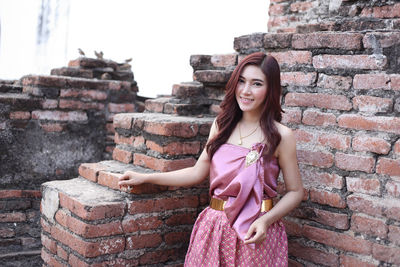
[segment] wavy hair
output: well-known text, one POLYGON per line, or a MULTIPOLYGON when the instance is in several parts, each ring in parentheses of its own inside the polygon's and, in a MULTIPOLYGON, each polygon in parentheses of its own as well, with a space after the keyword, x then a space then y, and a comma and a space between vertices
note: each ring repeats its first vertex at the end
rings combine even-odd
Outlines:
POLYGON ((244 68, 248 65, 254 65, 259 67, 266 77, 267 83, 267 92, 260 120, 260 126, 264 134, 267 145, 266 149, 267 151, 266 156, 271 157, 282 139, 275 125, 274 121, 280 122, 282 118, 282 110, 280 102, 281 92, 280 68, 276 59, 262 52, 256 52, 245 57, 236 67, 226 85, 226 94, 220 105, 221 110, 216 119, 217 126, 219 130, 216 136, 209 141, 206 146, 207 152, 211 159, 220 146, 226 143, 238 123, 242 117, 242 112, 236 100, 236 89, 239 78, 244 68))

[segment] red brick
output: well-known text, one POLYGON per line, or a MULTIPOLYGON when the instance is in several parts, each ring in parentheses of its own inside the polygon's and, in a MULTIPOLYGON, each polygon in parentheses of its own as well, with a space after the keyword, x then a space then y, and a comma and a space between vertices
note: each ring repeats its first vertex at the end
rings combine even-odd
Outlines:
POLYGON ((288 6, 288 4, 284 3, 282 4, 271 4, 268 11, 269 12, 269 16, 274 16, 283 15, 285 13, 286 9, 288 6))
POLYGON ((391 81, 390 85, 390 88, 393 90, 400 90, 400 75, 398 74, 393 74, 391 75, 390 76, 391 81))
POLYGON ((388 181, 385 187, 388 194, 393 197, 398 198, 400 197, 400 183, 392 181, 388 181))
POLYGON ((0 238, 7 238, 14 237, 15 235, 15 231, 13 229, 9 228, 3 228, 1 229, 0 230, 0 238))
POLYGON ((282 119, 281 123, 286 124, 291 123, 295 123, 299 124, 301 121, 301 110, 299 109, 289 109, 285 108, 284 111, 284 113, 282 115, 282 119))
POLYGON ((345 110, 349 110, 352 108, 352 104, 349 101, 346 96, 340 95, 321 94, 315 93, 288 93, 285 97, 285 106, 300 106, 313 107, 330 109, 345 110))
POLYGON ((349 171, 361 171, 369 173, 372 173, 374 168, 375 163, 375 159, 373 158, 374 157, 353 155, 337 152, 335 155, 335 164, 338 168, 349 171))
POLYGON ((100 163, 84 163, 79 166, 79 175, 80 175, 85 178, 94 182, 97 182, 98 175, 100 171, 107 170, 107 167, 104 165, 100 163))
POLYGON ((379 6, 371 7, 365 7, 362 11, 360 15, 361 16, 371 17, 378 18, 393 18, 400 17, 400 4, 396 4, 392 5, 379 6))
POLYGON ((118 132, 116 132, 114 136, 114 140, 116 144, 124 144, 133 146, 134 141, 135 139, 135 137, 133 136, 126 137, 118 134, 118 132))
POLYGON ((351 192, 363 193, 371 195, 380 195, 380 183, 378 179, 373 179, 375 178, 369 179, 365 178, 353 177, 346 177, 346 182, 347 190, 351 192))
POLYGON ((320 190, 310 189, 310 198, 312 202, 315 202, 324 205, 328 205, 334 207, 340 208, 344 208, 346 207, 346 203, 345 201, 340 194, 337 193, 320 190))
MULTIPOLYGON (((163 225, 163 221, 162 221, 157 217, 132 217, 128 216, 123 219, 122 224, 123 229, 124 233, 131 233, 139 231, 146 231, 156 229, 162 226, 163 225)), ((152 209, 149 209, 148 212, 152 212, 152 209)), ((134 203, 131 204, 134 205, 134 203)))
POLYGON ((347 267, 356 267, 360 266, 367 267, 374 267, 377 265, 375 264, 366 262, 351 256, 345 255, 341 254, 343 255, 340 255, 340 266, 347 267))
POLYGON ((303 225, 295 221, 288 220, 287 218, 282 218, 282 222, 284 223, 285 229, 288 236, 296 236, 301 237, 302 235, 303 225))
POLYGON ((131 129, 133 118, 134 120, 133 114, 117 114, 114 116, 113 123, 115 128, 131 129))
POLYGON ((91 109, 100 110, 104 110, 105 105, 103 103, 91 102, 83 102, 78 100, 74 100, 60 99, 59 102, 59 107, 62 109, 73 109, 86 110, 91 109))
POLYGON ((388 227, 389 231, 388 235, 388 239, 392 242, 397 245, 400 245, 400 227, 393 225, 389 225, 388 227))
POLYGON ((139 200, 133 201, 128 204, 128 209, 130 214, 144 213, 148 213, 149 211, 154 212, 158 212, 166 210, 170 210, 186 208, 197 208, 199 205, 198 195, 188 195, 190 196, 172 197, 157 199, 139 200))
POLYGON ((69 210, 75 214, 79 217, 88 220, 95 220, 107 218, 119 217, 123 215, 125 207, 125 203, 118 202, 114 203, 99 203, 88 205, 81 203, 76 199, 65 194, 59 191, 60 206, 69 210))
POLYGON ((57 123, 39 123, 40 127, 46 132, 60 132, 64 131, 66 126, 65 124, 57 123))
POLYGON ((303 2, 295 2, 291 4, 290 5, 290 11, 295 13, 300 12, 304 12, 310 9, 315 6, 315 2, 311 1, 307 1, 303 2))
POLYGON ((291 46, 291 42, 292 34, 284 33, 266 33, 264 37, 264 48, 278 48, 282 49, 283 48, 287 48, 291 46))
POLYGON ((41 236, 41 241, 42 245, 48 249, 51 253, 56 254, 57 252, 57 245, 56 241, 55 241, 51 239, 47 236, 43 234, 41 236))
POLYGON ((115 134, 115 129, 113 123, 106 123, 105 127, 107 132, 107 134, 115 134))
POLYGON ((22 85, 40 85, 50 87, 65 87, 67 78, 58 76, 40 75, 31 75, 27 76, 24 76, 21 81, 22 85))
POLYGON ((367 70, 382 69, 386 66, 387 62, 387 58, 383 55, 380 59, 372 55, 318 55, 313 57, 313 64, 314 68, 319 69, 323 69, 327 68, 332 69, 365 69, 367 70))
POLYGON ((354 195, 349 195, 347 198, 347 204, 350 209, 351 210, 355 211, 360 212, 374 216, 380 216, 384 215, 384 208, 385 208, 380 198, 373 198, 368 196, 362 195, 356 195, 352 194, 354 195))
POLYGON ((291 50, 293 51, 279 52, 273 52, 268 55, 270 55, 274 57, 278 62, 280 66, 292 67, 300 65, 311 65, 312 61, 312 53, 308 51, 297 51, 291 50))
POLYGON ((293 131, 295 132, 294 133, 296 140, 297 143, 313 143, 314 141, 315 136, 313 132, 309 132, 301 129, 297 129, 293 131))
POLYGON ((306 187, 311 188, 313 188, 321 186, 331 188, 335 188, 339 189, 343 188, 343 177, 333 173, 322 172, 318 172, 313 170, 305 169, 307 168, 302 168, 301 171, 301 177, 303 177, 303 181, 306 187))
POLYGON ((388 154, 391 148, 391 144, 385 140, 381 138, 365 136, 358 135, 360 136, 355 136, 353 139, 352 146, 355 151, 369 152, 373 152, 379 154, 388 154))
MULTIPOLYGON (((316 216, 309 218, 315 221, 325 225, 334 227, 338 229, 344 229, 344 230, 349 228, 349 222, 348 215, 346 214, 332 212, 315 208, 312 208, 312 214, 316 216)), ((305 217, 308 219, 308 216, 305 217)))
POLYGON ((226 83, 231 75, 232 72, 227 70, 196 70, 193 75, 193 80, 196 81, 204 83, 226 83))
POLYGON ((387 235, 387 230, 388 232, 387 226, 384 221, 377 219, 370 218, 363 216, 354 214, 351 218, 351 230, 355 231, 356 232, 365 234, 378 237, 382 239, 386 239, 387 235))
POLYGON ((162 171, 163 172, 176 170, 184 168, 193 166, 196 162, 195 158, 189 157, 191 158, 176 159, 174 160, 160 159, 148 156, 143 154, 139 154, 135 153, 134 156, 134 165, 142 166, 148 168, 158 171, 162 171))
POLYGON ((43 101, 42 99, 41 105, 43 109, 53 109, 58 107, 58 100, 52 99, 44 99, 43 101))
POLYGON ((398 155, 400 155, 400 139, 397 141, 396 142, 394 146, 393 151, 393 152, 398 155))
POLYGON ((144 254, 139 258, 139 262, 140 266, 147 266, 149 265, 159 263, 157 264, 163 263, 169 260, 174 259, 179 255, 179 252, 173 249, 169 249, 167 250, 159 250, 148 252, 144 254))
POLYGON ((372 89, 389 90, 390 88, 390 76, 384 73, 379 73, 377 74, 356 74, 354 77, 353 81, 353 85, 354 89, 372 89))
POLYGON ((367 255, 371 254, 372 248, 372 243, 360 237, 355 237, 348 235, 345 233, 339 233, 307 225, 304 225, 304 236, 308 238, 317 242, 321 243, 343 250, 360 254, 367 255))
POLYGON ((400 118, 394 117, 372 116, 367 117, 354 114, 344 114, 338 117, 338 123, 340 127, 349 128, 360 130, 366 130, 381 131, 393 133, 400 134, 400 118))
POLYGON ((79 258, 73 254, 72 253, 69 255, 69 259, 68 262, 71 266, 72 267, 92 267, 92 266, 83 261, 79 258))
POLYGON ((115 147, 115 148, 113 151, 112 158, 115 160, 125 163, 131 163, 133 159, 133 155, 132 152, 121 149, 119 147, 115 147))
POLYGON ((373 114, 380 112, 385 112, 390 111, 390 110, 393 105, 393 101, 390 99, 370 96, 366 96, 362 95, 363 96, 355 96, 352 101, 353 101, 353 108, 362 112, 373 114))
POLYGON ((309 125, 324 126, 336 125, 336 116, 333 114, 329 113, 325 113, 314 110, 305 110, 303 114, 303 121, 302 119, 303 124, 309 125))
POLYGON ((22 190, 21 193, 21 197, 32 198, 41 198, 42 196, 40 190, 22 190))
POLYGON ((304 266, 303 264, 289 258, 288 261, 288 266, 291 267, 304 267, 304 266))
POLYGON ((68 259, 69 253, 65 250, 59 245, 57 245, 57 256, 61 258, 66 261, 68 261, 68 259))
POLYGON ((155 99, 149 99, 145 101, 145 108, 147 111, 159 113, 163 113, 164 107, 164 106, 167 102, 168 104, 169 98, 159 98, 155 99))
POLYGON ((17 198, 21 197, 22 193, 22 190, 0 190, 0 199, 9 198, 17 198))
POLYGON ((65 98, 63 97, 68 97, 79 98, 83 100, 106 100, 107 98, 107 93, 103 91, 95 90, 86 90, 80 89, 82 90, 74 89, 61 89, 60 93, 60 97, 65 98))
POLYGON ((148 248, 157 247, 161 244, 162 240, 161 235, 159 234, 142 234, 140 235, 127 237, 126 242, 126 249, 131 250, 131 249, 135 249, 148 248))
POLYGON ((381 157, 378 161, 376 171, 377 173, 392 176, 400 176, 400 160, 391 159, 389 158, 385 158, 381 157))
POLYGON ((194 224, 195 221, 197 216, 196 212, 186 212, 184 213, 178 214, 174 214, 165 220, 165 224, 170 226, 185 225, 185 224, 190 225, 194 224))
POLYGON ((113 254, 124 251, 125 245, 125 239, 121 237, 112 238, 108 239, 103 239, 96 242, 91 242, 85 241, 78 237, 70 233, 59 227, 52 227, 51 234, 53 238, 66 245, 80 254, 85 257, 96 257, 102 255, 113 254))
POLYGON ((400 265, 400 248, 396 246, 395 247, 391 247, 383 245, 378 244, 374 244, 373 247, 372 252, 372 256, 376 259, 384 262, 391 263, 396 265, 400 265))
POLYGON ((65 121, 77 121, 79 122, 88 120, 87 114, 85 112, 77 111, 71 111, 67 112, 59 111, 50 111, 34 110, 36 111, 32 111, 32 119, 46 120, 65 121))
POLYGON ((50 233, 51 229, 51 227, 49 223, 42 218, 41 219, 40 221, 42 229, 45 233, 46 232, 50 233))
POLYGON ((235 66, 237 63, 237 54, 221 54, 219 55, 212 55, 210 60, 212 65, 215 67, 225 67, 223 68, 235 66))
POLYGON ((357 33, 344 33, 322 32, 315 32, 317 33, 298 34, 294 34, 292 38, 292 44, 293 48, 298 49, 324 48, 333 48, 351 50, 360 50, 362 46, 362 42, 363 34, 357 33))
POLYGON ((163 146, 161 146, 156 143, 152 141, 148 140, 146 143, 147 148, 151 150, 156 151, 162 154, 176 155, 191 154, 198 154, 200 151, 200 142, 196 141, 190 142, 173 142, 163 146))
POLYGON ((58 223, 73 232, 83 237, 88 238, 100 237, 121 234, 123 233, 122 226, 120 221, 114 221, 106 223, 95 224, 89 224, 82 221, 73 217, 69 214, 62 210, 58 210, 55 216, 58 223))
POLYGON ((320 87, 331 89, 340 90, 349 90, 352 84, 352 79, 351 77, 347 77, 322 74, 322 72, 319 76, 317 86, 320 87))
POLYGON ((349 136, 339 134, 325 133, 320 133, 317 140, 320 145, 333 148, 339 150, 343 150, 343 151, 347 150, 350 146, 351 137, 349 136))
POLYGON ((0 222, 22 222, 26 221, 26 217, 25 213, 21 212, 14 212, 10 213, 0 213, 0 222))
POLYGON ((333 164, 333 154, 328 152, 319 151, 301 150, 297 150, 297 155, 299 163, 315 166, 323 168, 328 168, 332 166, 333 164))
POLYGON ((281 75, 281 85, 284 86, 310 86, 314 84, 316 80, 317 76, 316 72, 307 73, 299 72, 282 72, 281 75))
POLYGON ((374 48, 377 42, 379 44, 381 48, 385 48, 393 46, 399 43, 400 37, 400 33, 398 32, 394 32, 390 31, 392 32, 374 32, 366 33, 363 39, 363 41, 364 47, 369 49, 374 48))
POLYGON ((41 257, 44 262, 49 266, 56 267, 66 267, 68 266, 60 262, 51 254, 50 254, 43 248, 41 251, 41 257))
POLYGON ((195 137, 197 134, 199 130, 199 126, 196 124, 181 122, 154 122, 148 121, 150 122, 145 122, 144 129, 147 132, 151 134, 161 135, 166 136, 173 136, 187 138, 195 137))
POLYGON ((19 119, 25 120, 30 119, 30 114, 31 116, 30 112, 20 111, 13 111, 15 112, 10 112, 9 116, 11 120, 12 119, 21 120, 19 119))
POLYGON ((98 177, 98 183, 100 184, 116 190, 120 190, 120 188, 118 184, 118 181, 119 177, 123 174, 108 172, 110 171, 100 171, 98 177))
POLYGON ((167 245, 172 245, 185 243, 189 243, 191 232, 169 232, 171 233, 166 233, 164 236, 164 240, 167 245))
POLYGON ((294 257, 300 258, 319 264, 331 266, 338 266, 339 260, 339 256, 335 254, 327 253, 312 247, 307 247, 297 242, 290 242, 288 247, 290 256, 296 256, 294 257))
POLYGON ((109 103, 108 106, 108 110, 111 112, 115 113, 119 113, 134 112, 135 110, 135 105, 133 104, 125 103, 119 104, 113 103, 109 103))

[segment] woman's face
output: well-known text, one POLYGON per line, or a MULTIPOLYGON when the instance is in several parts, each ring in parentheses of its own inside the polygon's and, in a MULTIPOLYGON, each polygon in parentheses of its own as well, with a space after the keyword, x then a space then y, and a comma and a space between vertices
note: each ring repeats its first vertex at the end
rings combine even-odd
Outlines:
POLYGON ((267 82, 266 77, 262 71, 258 66, 252 65, 247 65, 243 70, 240 76, 236 89, 236 100, 240 108, 244 112, 248 112, 257 114, 261 114, 266 96, 267 92, 267 82))

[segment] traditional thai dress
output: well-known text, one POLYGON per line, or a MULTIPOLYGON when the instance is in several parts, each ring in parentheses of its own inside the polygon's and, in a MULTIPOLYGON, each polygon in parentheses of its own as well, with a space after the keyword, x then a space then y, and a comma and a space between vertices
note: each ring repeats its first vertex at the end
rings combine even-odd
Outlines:
POLYGON ((279 220, 270 225, 267 230, 267 238, 264 242, 257 244, 244 244, 243 240, 250 226, 258 217, 262 216, 261 207, 263 199, 272 199, 277 195, 276 188, 280 168, 276 156, 268 159, 263 153, 266 144, 256 143, 250 149, 228 143, 221 146, 215 153, 212 159, 210 169, 210 197, 226 200, 224 210, 216 210, 208 207, 202 211, 197 219, 192 232, 189 246, 185 261, 185 266, 246 266, 288 266, 288 253, 287 238, 283 223, 279 220))

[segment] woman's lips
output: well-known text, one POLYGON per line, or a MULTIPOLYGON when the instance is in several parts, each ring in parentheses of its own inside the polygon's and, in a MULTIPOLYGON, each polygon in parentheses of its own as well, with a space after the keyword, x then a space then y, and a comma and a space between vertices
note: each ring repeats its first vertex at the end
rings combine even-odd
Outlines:
POLYGON ((241 103, 245 104, 249 104, 253 102, 255 100, 253 99, 248 98, 240 97, 240 99, 241 103))

